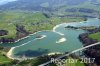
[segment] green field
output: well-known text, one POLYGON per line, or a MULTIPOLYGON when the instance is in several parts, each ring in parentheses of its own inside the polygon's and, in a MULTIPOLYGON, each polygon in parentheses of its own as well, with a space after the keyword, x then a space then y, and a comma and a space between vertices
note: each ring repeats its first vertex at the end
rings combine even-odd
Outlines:
POLYGON ((4 49, 3 47, 0 47, 0 66, 3 66, 3 64, 6 64, 10 66, 9 64, 11 64, 12 60, 6 57, 6 52, 7 54, 8 49, 4 49))
POLYGON ((96 32, 98 33, 90 34, 89 36, 90 38, 95 39, 98 41, 100 41, 100 32, 96 32))
POLYGON ((11 62, 11 60, 7 58, 7 57, 2 55, 1 53, 0 56, 0 64, 6 63, 4 64, 9 63, 11 62))
POLYGON ((43 13, 39 12, 34 12, 20 11, 3 11, 5 12, 0 12, 0 30, 7 30, 8 32, 8 34, 4 36, 0 36, 0 38, 4 37, 5 38, 16 38, 16 31, 17 33, 16 29, 16 25, 23 25, 25 28, 25 30, 31 33, 33 33, 37 31, 44 30, 51 30, 55 25, 66 22, 78 22, 83 20, 83 18, 71 17, 69 18, 65 17, 61 17, 63 18, 56 16, 54 16, 47 18, 43 13))

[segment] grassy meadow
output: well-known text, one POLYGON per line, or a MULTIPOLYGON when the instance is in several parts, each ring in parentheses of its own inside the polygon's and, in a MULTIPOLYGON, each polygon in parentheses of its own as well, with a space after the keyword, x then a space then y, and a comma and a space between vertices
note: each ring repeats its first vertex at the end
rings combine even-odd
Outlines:
POLYGON ((16 31, 17 33, 16 29, 16 25, 23 25, 26 31, 31 32, 29 33, 33 33, 37 31, 44 30, 51 30, 55 25, 66 22, 78 22, 83 20, 83 18, 72 17, 68 18, 70 17, 65 17, 51 16, 47 14, 47 16, 44 15, 43 13, 39 12, 33 12, 19 11, 3 11, 5 12, 0 12, 0 30, 7 30, 8 32, 8 34, 3 36, 0 36, 0 38, 16 38, 16 31), (49 16, 51 17, 46 17, 48 16, 49 16))

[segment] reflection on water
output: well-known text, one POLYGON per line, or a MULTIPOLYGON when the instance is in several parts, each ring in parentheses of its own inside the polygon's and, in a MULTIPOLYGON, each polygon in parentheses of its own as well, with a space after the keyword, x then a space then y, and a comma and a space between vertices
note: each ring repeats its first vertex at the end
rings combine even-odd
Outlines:
POLYGON ((50 51, 47 49, 43 49, 39 48, 38 50, 31 50, 23 51, 22 53, 22 51, 16 54, 18 56, 23 57, 23 55, 27 57, 34 57, 48 53, 50 51))

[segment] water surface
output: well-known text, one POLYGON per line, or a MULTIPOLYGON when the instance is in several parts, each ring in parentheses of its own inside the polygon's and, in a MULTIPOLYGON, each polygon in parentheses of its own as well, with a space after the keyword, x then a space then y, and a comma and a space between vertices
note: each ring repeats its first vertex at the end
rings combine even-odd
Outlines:
POLYGON ((16 47, 13 51, 13 53, 12 53, 14 57, 20 58, 24 56, 23 55, 27 57, 35 57, 46 54, 53 52, 60 52, 62 53, 72 51, 79 48, 83 47, 82 43, 80 42, 78 38, 80 34, 85 33, 83 32, 87 32, 83 30, 77 30, 64 28, 69 25, 74 26, 100 26, 100 19, 92 18, 94 19, 88 19, 87 21, 74 23, 69 23, 60 25, 56 30, 56 31, 64 34, 63 36, 56 33, 52 31, 42 31, 37 33, 33 35, 31 35, 27 38, 15 43, 10 44, 6 43, 7 44, 2 44, 2 46, 9 47, 16 47), (38 36, 40 35, 44 35, 48 36, 40 40, 36 39, 37 35, 38 36), (62 38, 66 38, 67 40, 67 41, 60 43, 56 43, 56 41, 57 41, 62 38), (25 45, 21 46, 19 46, 23 44, 26 43, 25 45))

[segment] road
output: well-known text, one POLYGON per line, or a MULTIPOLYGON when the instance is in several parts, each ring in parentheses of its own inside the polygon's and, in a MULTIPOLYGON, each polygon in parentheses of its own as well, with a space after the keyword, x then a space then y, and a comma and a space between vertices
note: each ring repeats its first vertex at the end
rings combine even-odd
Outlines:
MULTIPOLYGON (((84 47, 80 48, 68 53, 54 59, 59 59, 65 57, 65 56, 69 56, 69 55, 79 51, 81 51, 85 49, 89 48, 93 46, 100 45, 100 42, 96 43, 95 43, 84 47)), ((40 65, 38 66, 45 66, 50 63, 52 62, 50 61, 47 62, 40 65)))

